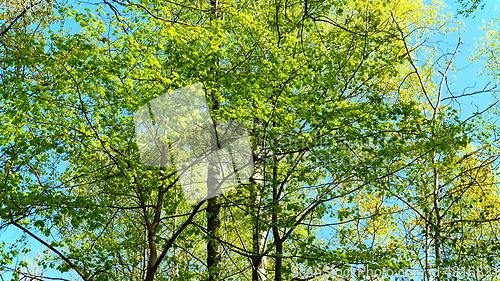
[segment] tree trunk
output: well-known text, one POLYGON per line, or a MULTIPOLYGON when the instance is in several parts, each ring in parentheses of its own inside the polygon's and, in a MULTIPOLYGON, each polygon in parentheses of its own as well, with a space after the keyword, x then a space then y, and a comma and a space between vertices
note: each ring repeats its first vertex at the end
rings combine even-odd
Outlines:
MULTIPOLYGON (((219 280, 219 275, 220 271, 219 266, 221 259, 221 255, 220 244, 218 240, 219 236, 220 220, 220 212, 221 206, 219 200, 219 195, 221 192, 221 187, 222 183, 220 180, 221 169, 219 167, 219 158, 217 154, 220 149, 220 145, 217 133, 217 124, 216 120, 213 120, 214 125, 211 138, 211 153, 208 163, 207 188, 209 200, 207 200, 208 204, 206 212, 207 212, 207 230, 208 234, 207 251, 207 263, 208 277, 207 281, 214 281, 219 280)), ((214 95, 212 95, 213 104, 212 109, 218 109, 219 105, 214 95)))
MULTIPOLYGON (((145 203, 141 196, 141 203, 143 210, 146 227, 149 252, 148 263, 146 273, 145 281, 153 281, 157 268, 156 263, 158 259, 158 254, 157 245, 155 240, 155 236, 161 219, 161 214, 163 206, 163 201, 164 195, 166 191, 164 185, 160 185, 158 188, 158 194, 157 201, 155 206, 154 215, 152 221, 150 222, 148 217, 148 213, 145 207, 145 203)), ((161 152, 160 169, 162 174, 165 170, 166 160, 168 151, 164 145, 161 152)))
POLYGON ((207 246, 207 266, 209 275, 207 281, 214 281, 219 280, 219 269, 221 257, 220 244, 217 238, 219 237, 220 219, 220 204, 218 201, 218 196, 208 199, 207 214, 207 230, 209 234, 207 246))
POLYGON ((271 208, 272 212, 272 229, 274 241, 276 255, 275 260, 275 281, 282 281, 282 260, 283 250, 282 239, 279 232, 278 217, 278 211, 280 196, 280 192, 278 184, 278 162, 277 157, 273 154, 273 173, 272 177, 273 195, 272 194, 273 200, 271 208))
POLYGON ((254 216, 252 224, 252 253, 251 257, 252 267, 252 281, 256 281, 267 280, 266 271, 267 257, 261 254, 265 251, 265 246, 266 236, 265 232, 261 230, 261 202, 263 182, 262 171, 258 171, 256 170, 251 180, 250 211, 254 216))
POLYGON ((438 281, 442 280, 440 267, 441 265, 441 221, 440 204, 439 195, 440 197, 439 188, 439 173, 435 167, 434 176, 434 201, 435 219, 436 221, 434 227, 435 227, 434 232, 434 244, 435 264, 437 272, 436 279, 438 281))

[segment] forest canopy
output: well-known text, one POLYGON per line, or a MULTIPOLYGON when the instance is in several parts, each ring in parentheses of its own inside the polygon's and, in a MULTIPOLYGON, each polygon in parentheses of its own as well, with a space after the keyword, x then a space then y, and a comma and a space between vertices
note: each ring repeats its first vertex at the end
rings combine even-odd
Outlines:
MULTIPOLYGON (((498 29, 488 24, 474 59, 485 61, 488 82, 475 88, 450 89, 455 59, 461 55, 462 41, 446 42, 453 47, 444 51, 438 44, 456 18, 444 12, 440 1, 407 0, 197 1, 158 0, 42 1, 4 1, 0 21, 0 280, 159 280, 207 280, 378 280, 415 275, 416 280, 496 280, 500 261, 500 219, 498 97, 498 29), (460 104, 473 97, 488 103, 474 112, 462 112, 460 104), (186 192, 186 186, 195 183, 209 190, 199 198, 186 192), (140 132, 154 135, 146 160, 140 132)), ((484 4, 481 0, 456 0, 463 7, 456 13, 472 15, 484 4)))

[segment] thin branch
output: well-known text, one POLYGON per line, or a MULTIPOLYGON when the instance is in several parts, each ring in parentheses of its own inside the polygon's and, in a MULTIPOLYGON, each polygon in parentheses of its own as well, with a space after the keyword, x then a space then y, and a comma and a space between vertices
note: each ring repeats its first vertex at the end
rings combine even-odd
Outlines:
POLYGON ((438 94, 436 101, 436 103, 433 107, 434 110, 433 115, 433 119, 435 119, 437 113, 438 113, 442 95, 443 87, 447 78, 448 73, 455 58, 457 53, 459 52, 459 48, 462 43, 461 38, 459 38, 455 50, 452 55, 452 57, 449 61, 447 65, 444 73, 439 72, 442 74, 442 78, 439 85, 438 94))
POLYGON ((72 262, 63 254, 58 250, 33 233, 24 227, 19 224, 14 220, 11 220, 11 224, 17 227, 30 236, 45 246, 56 254, 74 270, 76 271, 81 278, 85 281, 90 281, 90 279, 87 279, 84 274, 80 271, 76 265, 72 262))
POLYGON ((401 40, 403 41, 406 52, 406 54, 415 74, 416 74, 419 81, 420 86, 427 100, 431 107, 434 107, 432 102, 430 99, 426 90, 420 74, 418 69, 415 64, 412 57, 411 56, 411 51, 406 41, 406 37, 403 32, 403 31, 399 25, 392 12, 391 10, 390 12, 391 16, 401 36, 401 40))
POLYGON ((167 242, 165 246, 152 268, 148 268, 148 271, 155 272, 156 272, 160 264, 163 260, 170 249, 178 237, 182 232, 192 221, 202 205, 204 204, 206 200, 202 201, 200 201, 193 209, 190 216, 189 216, 186 220, 177 230, 167 242))
POLYGON ((51 280, 66 281, 70 281, 69 279, 52 277, 48 277, 40 275, 33 274, 28 272, 29 273, 26 273, 16 269, 1 265, 0 266, 0 267, 5 269, 6 270, 18 273, 24 276, 25 277, 30 278, 30 280, 37 280, 41 281, 46 280, 51 280))
POLYGON ((2 36, 6 34, 13 26, 17 21, 23 17, 25 13, 32 9, 34 7, 43 2, 45 0, 41 0, 41 1, 34 3, 33 3, 27 7, 24 8, 19 15, 17 15, 11 23, 1 32, 0 31, 0 36, 2 36))
POLYGON ((134 3, 130 3, 130 5, 132 5, 142 9, 148 13, 149 15, 158 20, 160 20, 166 22, 179 24, 191 27, 193 27, 196 25, 192 25, 187 23, 176 21, 170 20, 159 16, 153 13, 145 6, 140 4, 134 3))

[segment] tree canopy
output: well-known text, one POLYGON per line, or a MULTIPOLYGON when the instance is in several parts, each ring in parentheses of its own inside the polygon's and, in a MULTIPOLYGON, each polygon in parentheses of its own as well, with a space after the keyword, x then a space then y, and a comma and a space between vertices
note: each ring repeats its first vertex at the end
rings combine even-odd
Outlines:
MULTIPOLYGON (((0 241, 0 272, 5 280, 253 280, 359 280, 409 269, 420 271, 424 280, 446 280, 449 268, 474 269, 474 275, 454 276, 463 280, 497 280, 491 268, 498 267, 500 211, 498 127, 490 118, 498 115, 494 86, 455 95, 448 89, 448 80, 462 43, 458 42, 453 53, 442 53, 433 40, 434 33, 446 32, 449 16, 443 15, 438 4, 420 0, 326 1, 216 1, 158 1, 50 2, 45 0, 27 5, 12 5, 0 14, 0 125, 0 171, 0 231, 18 233, 14 240, 0 241), (231 190, 194 202, 184 192, 179 164, 148 165, 141 157, 133 115, 140 109, 156 123, 150 101, 199 82, 202 88, 210 121, 217 135, 228 119, 244 125, 250 147, 252 174, 231 190), (475 96, 490 97, 491 105, 466 117, 452 103, 475 96)), ((194 170, 207 186, 221 186, 225 180, 220 162, 210 157, 207 170, 194 170)), ((495 73, 498 33, 492 31, 485 39, 480 53, 495 73)), ((168 128, 163 140, 171 151, 187 151, 169 157, 186 157, 190 155, 184 143, 175 140, 168 128)), ((181 134, 195 121, 183 115, 178 121, 181 134)), ((211 137, 214 151, 222 147, 219 136, 211 137)), ((459 2, 477 7, 481 1, 459 2)))

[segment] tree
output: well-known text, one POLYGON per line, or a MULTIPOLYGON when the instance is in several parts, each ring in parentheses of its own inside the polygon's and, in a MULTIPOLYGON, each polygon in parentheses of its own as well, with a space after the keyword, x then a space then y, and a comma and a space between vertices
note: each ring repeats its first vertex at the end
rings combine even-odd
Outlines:
POLYGON ((457 11, 459 15, 460 14, 465 15, 466 17, 470 16, 474 16, 474 12, 479 9, 483 9, 485 4, 483 0, 457 0, 457 1, 461 6, 462 8, 457 11))
MULTIPOLYGON (((469 167, 452 155, 439 165, 429 162, 430 156, 462 151, 470 143, 468 122, 458 122, 454 111, 425 102, 432 99, 432 69, 418 66, 413 54, 425 51, 426 33, 441 28, 442 20, 435 7, 416 1, 385 2, 343 1, 265 2, 129 1, 84 5, 84 9, 61 4, 51 18, 56 22, 75 21, 79 26, 79 33, 50 28, 34 32, 28 24, 23 32, 10 28, 5 33, 13 36, 4 42, 29 39, 19 50, 5 49, 2 62, 1 123, 17 125, 14 129, 5 129, 0 146, 6 175, 2 185, 2 227, 17 228, 46 249, 40 266, 73 273, 78 280, 292 280, 296 278, 328 278, 332 270, 360 266, 404 268, 419 258, 408 258, 414 249, 400 237, 398 220, 406 209, 390 204, 421 171, 455 172, 465 177, 449 177, 450 185, 480 187, 466 177, 471 171, 492 172, 496 159, 486 163, 477 153, 469 167), (214 125, 230 119, 244 123, 250 135, 255 168, 249 183, 240 184, 235 190, 192 204, 185 200, 175 166, 150 167, 141 162, 134 132, 133 113, 141 106, 166 92, 200 82, 203 86, 214 125)), ((214 169, 208 182, 215 184, 221 178, 214 169)), ((460 214, 467 201, 452 204, 460 214)), ((19 253, 4 251, 5 262, 19 253)), ((493 151, 479 150, 489 156, 493 151)), ((495 174, 487 182, 495 182, 495 174)))
POLYGON ((499 42, 500 38, 500 33, 497 28, 497 24, 498 18, 496 20, 492 20, 486 25, 482 29, 485 33, 485 34, 478 45, 477 54, 472 59, 476 60, 480 59, 484 61, 486 65, 485 69, 488 74, 493 77, 498 81, 499 74, 498 71, 500 64, 498 57, 496 55, 500 50, 499 42))

